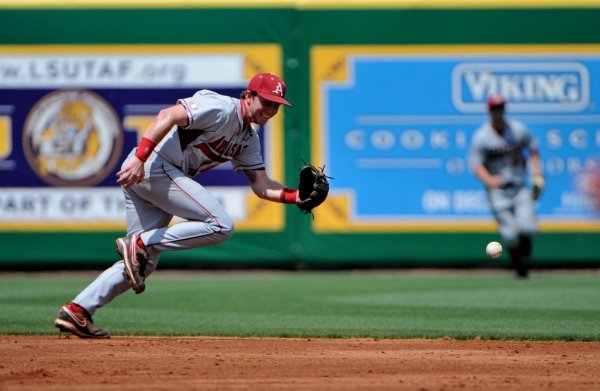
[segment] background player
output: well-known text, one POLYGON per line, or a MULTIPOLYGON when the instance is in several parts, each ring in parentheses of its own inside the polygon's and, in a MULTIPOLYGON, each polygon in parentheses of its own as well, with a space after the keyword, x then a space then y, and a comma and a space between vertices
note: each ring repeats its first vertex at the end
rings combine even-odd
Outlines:
POLYGON ((115 245, 122 259, 103 272, 71 302, 61 308, 55 322, 55 327, 83 338, 109 338, 111 333, 93 326, 92 317, 97 309, 109 303, 116 297, 131 288, 138 294, 145 290, 145 278, 156 269, 161 251, 188 249, 216 244, 228 239, 233 234, 233 221, 217 200, 201 185, 190 177, 230 160, 234 170, 244 172, 254 193, 259 197, 274 202, 295 203, 299 201, 297 190, 287 188, 270 178, 266 172, 260 148, 259 138, 251 123, 263 125, 278 113, 281 104, 291 106, 285 98, 286 88, 284 81, 274 74, 263 73, 254 76, 239 99, 221 95, 209 90, 200 90, 190 97, 178 100, 176 104, 160 111, 144 134, 138 147, 133 149, 117 174, 117 182, 122 186, 126 203, 127 237, 117 239, 115 245), (183 222, 168 226, 174 215, 183 218, 183 222))
POLYGON ((537 141, 522 122, 505 119, 505 98, 495 95, 488 98, 487 104, 490 120, 477 129, 473 137, 469 157, 470 166, 476 176, 482 181, 485 186, 493 215, 498 224, 499 232, 509 253, 518 277, 524 278, 528 277, 528 260, 532 251, 532 240, 537 231, 537 225, 534 201, 538 199, 544 187, 544 178, 542 174, 537 141), (527 186, 528 170, 526 153, 528 153, 530 165, 533 176, 533 190, 527 186))

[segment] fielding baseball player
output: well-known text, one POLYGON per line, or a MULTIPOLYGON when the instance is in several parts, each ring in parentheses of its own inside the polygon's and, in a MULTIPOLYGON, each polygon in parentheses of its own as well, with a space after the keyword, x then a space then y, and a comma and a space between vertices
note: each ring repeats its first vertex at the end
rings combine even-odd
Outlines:
POLYGON ((138 147, 131 151, 117 175, 117 182, 122 186, 126 202, 127 236, 115 241, 116 249, 122 259, 106 270, 71 302, 64 305, 55 320, 55 326, 62 331, 69 332, 83 338, 109 338, 111 333, 95 326, 91 319, 97 309, 109 303, 116 297, 131 288, 138 294, 145 290, 145 278, 156 269, 161 252, 194 248, 220 243, 230 238, 233 232, 233 221, 218 201, 191 177, 230 160, 234 170, 244 172, 254 193, 259 197, 271 201, 298 205, 300 210, 308 213, 325 199, 328 189, 328 182, 314 184, 314 190, 303 196, 297 189, 287 188, 270 178, 265 171, 258 135, 250 123, 264 125, 277 113, 281 105, 292 106, 285 98, 286 88, 284 81, 274 74, 262 73, 254 76, 239 99, 221 95, 209 90, 200 90, 190 97, 178 100, 176 104, 160 111, 143 135, 138 147), (174 215, 183 218, 182 222, 168 226, 174 215))
POLYGON ((485 186, 493 215, 499 226, 499 232, 509 253, 518 277, 528 278, 528 259, 532 250, 532 240, 537 231, 535 204, 546 184, 541 169, 537 141, 523 123, 505 118, 505 99, 501 96, 493 95, 488 98, 487 105, 491 121, 482 125, 474 134, 469 155, 470 165, 475 175, 482 181, 485 186), (533 190, 528 187, 527 182, 528 177, 527 156, 528 152, 532 174, 533 190))

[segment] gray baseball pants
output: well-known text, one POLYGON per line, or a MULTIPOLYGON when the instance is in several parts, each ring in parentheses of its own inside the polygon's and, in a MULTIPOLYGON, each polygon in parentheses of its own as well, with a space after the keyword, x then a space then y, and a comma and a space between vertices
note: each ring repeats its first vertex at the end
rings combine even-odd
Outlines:
POLYGON ((537 221, 535 213, 535 204, 532 198, 531 190, 526 186, 503 189, 489 189, 488 196, 493 214, 499 226, 499 232, 508 247, 514 247, 518 245, 520 235, 532 237, 537 231, 537 221))
MULTIPOLYGON (((149 261, 146 267, 146 276, 150 275, 157 267, 160 255, 162 251, 182 250, 216 244, 226 240, 233 234, 233 221, 219 202, 199 183, 183 174, 180 169, 156 156, 155 160, 148 161, 145 166, 145 178, 143 183, 135 185, 130 188, 123 188, 126 204, 127 235, 140 234, 149 255, 149 261), (174 215, 185 220, 169 226, 174 215)), ((109 303, 116 297, 131 288, 124 274, 124 264, 122 260, 117 262, 102 273, 72 301, 85 308, 91 316, 101 307, 109 303)), ((135 150, 130 153, 128 159, 134 155, 135 150)))

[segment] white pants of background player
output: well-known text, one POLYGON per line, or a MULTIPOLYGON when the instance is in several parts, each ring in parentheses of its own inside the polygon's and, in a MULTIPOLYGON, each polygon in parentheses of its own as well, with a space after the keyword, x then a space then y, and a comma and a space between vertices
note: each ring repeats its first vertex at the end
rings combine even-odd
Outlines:
POLYGON ((519 245, 519 236, 533 237, 537 231, 537 222, 535 212, 535 204, 532 198, 531 190, 527 187, 513 187, 505 189, 490 189, 488 195, 493 214, 499 226, 499 232, 503 239, 506 247, 513 248, 519 245))
MULTIPOLYGON (((123 189, 126 203, 127 232, 128 236, 140 233, 149 255, 149 262, 146 268, 146 277, 156 269, 161 251, 189 249, 219 243, 229 238, 233 232, 233 221, 218 201, 200 184, 182 173, 178 168, 158 157, 145 165, 145 179, 143 183, 123 189), (185 221, 169 226, 173 216, 177 216, 185 221)), ((92 317, 97 309, 109 303, 120 294, 130 289, 130 285, 124 274, 124 264, 122 259, 103 272, 72 301, 85 308, 92 317)), ((133 150, 128 159, 133 156, 133 150)))

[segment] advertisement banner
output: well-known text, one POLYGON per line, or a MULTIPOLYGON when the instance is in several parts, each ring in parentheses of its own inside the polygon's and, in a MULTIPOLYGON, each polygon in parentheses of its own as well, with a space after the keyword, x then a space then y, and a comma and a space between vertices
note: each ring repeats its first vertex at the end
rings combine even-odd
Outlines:
POLYGON ((495 229, 483 186, 470 170, 467 161, 471 138, 476 129, 489 120, 486 103, 489 94, 502 94, 507 100, 507 117, 524 122, 538 139, 547 188, 537 206, 541 230, 579 231, 600 231, 600 221, 585 190, 585 174, 597 166, 600 155, 600 46, 358 46, 314 46, 311 51, 311 81, 313 149, 312 155, 315 162, 323 162, 333 178, 331 196, 314 225, 316 231, 356 232, 365 231, 478 231, 495 229))
MULTIPOLYGON (((281 50, 278 45, 167 45, 90 45, 0 46, 0 180, 0 230, 120 230, 125 228, 124 200, 115 176, 125 158, 137 144, 146 128, 158 112, 201 89, 208 89, 237 98, 254 74, 260 72, 281 73, 281 50)), ((253 195, 244 174, 233 172, 228 162, 197 177, 198 182, 209 188, 231 214, 239 230, 282 230, 284 225, 283 206, 259 200, 253 195)), ((272 177, 278 180, 283 179, 283 115, 279 115, 259 131, 264 155, 272 177)))

